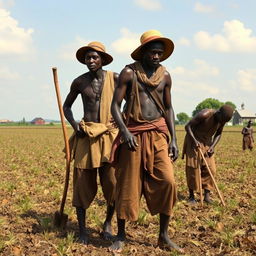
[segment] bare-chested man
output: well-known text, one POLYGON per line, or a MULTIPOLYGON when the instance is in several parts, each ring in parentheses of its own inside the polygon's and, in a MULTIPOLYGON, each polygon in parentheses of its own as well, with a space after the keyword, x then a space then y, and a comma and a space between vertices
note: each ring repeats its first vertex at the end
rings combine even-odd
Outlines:
POLYGON ((241 133, 243 134, 243 142, 242 146, 243 150, 246 150, 247 148, 251 150, 252 152, 254 140, 253 133, 253 128, 251 126, 252 122, 253 121, 249 120, 246 127, 243 128, 241 133))
POLYGON ((196 202, 194 194, 195 190, 199 191, 199 167, 201 171, 201 175, 202 187, 204 190, 204 201, 208 203, 212 202, 210 198, 210 192, 213 188, 213 183, 209 173, 205 164, 202 158, 199 154, 198 147, 200 147, 205 156, 205 158, 213 175, 215 175, 216 171, 215 161, 214 156, 214 150, 221 137, 224 125, 232 118, 233 113, 233 109, 228 105, 223 105, 220 109, 216 110, 212 109, 203 109, 191 119, 185 127, 187 133, 185 139, 183 149, 183 154, 182 159, 186 154, 186 171, 187 183, 189 190, 189 202, 194 203, 196 202))
POLYGON ((112 144, 117 134, 117 129, 112 126, 110 108, 115 85, 118 78, 118 74, 108 71, 103 70, 102 66, 106 65, 112 62, 113 58, 106 52, 103 44, 99 42, 92 42, 86 46, 82 47, 77 51, 76 56, 79 61, 87 66, 89 72, 83 74, 74 80, 63 106, 65 116, 74 129, 74 133, 70 140, 74 162, 73 189, 73 199, 72 203, 76 210, 79 227, 79 240, 81 243, 88 244, 88 234, 85 223, 86 210, 92 202, 97 192, 97 170, 98 170, 104 196, 107 202, 107 215, 103 227, 103 238, 108 239, 112 237, 111 222, 114 211, 114 199, 116 182, 114 169, 109 163, 112 144), (79 93, 81 96, 83 104, 84 116, 80 123, 75 122, 71 108, 79 93))
POLYGON ((151 215, 160 214, 160 230, 158 240, 158 245, 163 248, 175 249, 181 252, 184 251, 169 239, 168 232, 168 227, 171 214, 177 197, 172 162, 176 160, 178 156, 178 151, 174 123, 174 114, 171 101, 171 79, 170 75, 160 63, 171 55, 174 47, 173 42, 169 39, 163 37, 159 31, 151 30, 142 34, 141 39, 141 44, 131 55, 136 62, 125 67, 120 74, 118 85, 114 94, 111 109, 113 117, 120 130, 118 145, 115 152, 115 162, 117 166, 116 175, 117 179, 116 196, 116 205, 118 228, 118 232, 116 240, 110 248, 113 251, 121 251, 126 237, 125 228, 125 224, 126 220, 134 221, 138 219, 139 209, 139 205, 142 193, 145 197, 151 215), (128 101, 124 111, 125 121, 120 110, 121 104, 124 98, 128 101))

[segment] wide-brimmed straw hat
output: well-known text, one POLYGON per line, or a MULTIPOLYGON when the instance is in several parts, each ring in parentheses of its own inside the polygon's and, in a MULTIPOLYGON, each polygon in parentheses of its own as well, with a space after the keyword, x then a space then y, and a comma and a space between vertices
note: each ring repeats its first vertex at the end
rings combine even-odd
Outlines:
POLYGON ((131 57, 135 60, 141 60, 141 58, 142 48, 147 44, 153 41, 159 41, 164 43, 165 48, 161 61, 163 61, 169 57, 172 53, 174 49, 174 44, 171 39, 163 37, 163 36, 160 31, 154 30, 150 30, 143 33, 140 39, 141 45, 137 48, 131 53, 131 57))
POLYGON ((88 50, 93 50, 99 53, 102 57, 102 66, 110 64, 113 60, 112 56, 107 53, 106 52, 105 46, 100 42, 95 41, 90 43, 89 44, 78 49, 76 53, 76 57, 78 60, 80 62, 84 64, 85 64, 85 55, 88 50))

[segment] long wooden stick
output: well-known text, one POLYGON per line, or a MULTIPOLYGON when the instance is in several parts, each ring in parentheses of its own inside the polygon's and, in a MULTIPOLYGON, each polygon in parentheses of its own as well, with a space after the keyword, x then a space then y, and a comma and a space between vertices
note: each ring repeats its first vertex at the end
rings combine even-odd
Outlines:
POLYGON ((225 203, 223 198, 219 190, 216 182, 213 175, 212 174, 212 173, 206 160, 203 153, 199 147, 198 149, 204 161, 208 171, 213 182, 215 188, 221 201, 223 206, 225 206, 225 203))
POLYGON ((58 78, 57 72, 57 68, 55 66, 53 69, 52 67, 54 81, 57 99, 59 111, 60 114, 62 127, 65 145, 66 157, 66 171, 64 189, 62 199, 60 207, 60 214, 63 215, 67 194, 69 184, 70 168, 70 149, 69 144, 67 131, 65 123, 64 113, 63 111, 60 93, 58 78))
POLYGON ((198 156, 198 181, 199 185, 200 199, 201 206, 203 206, 203 194, 202 185, 201 170, 201 166, 200 159, 198 156))

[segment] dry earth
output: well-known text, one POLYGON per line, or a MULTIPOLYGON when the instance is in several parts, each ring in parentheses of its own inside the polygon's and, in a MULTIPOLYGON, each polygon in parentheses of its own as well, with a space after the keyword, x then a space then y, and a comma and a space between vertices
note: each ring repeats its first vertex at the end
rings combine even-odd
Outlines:
MULTIPOLYGON (((0 254, 5 256, 64 255, 112 255, 108 250, 109 242, 103 241, 100 237, 101 229, 105 214, 105 207, 100 186, 96 198, 88 211, 87 225, 90 229, 91 240, 88 247, 76 243, 77 229, 75 213, 71 205, 72 187, 71 181, 65 211, 69 217, 66 229, 62 230, 55 229, 52 222, 54 213, 58 209, 61 200, 65 170, 65 161, 62 149, 64 144, 61 129, 54 127, 39 127, 35 128, 25 127, 0 127, 0 171, 1 175, 0 192, 0 254)), ((175 163, 175 173, 179 194, 179 201, 175 208, 170 225, 169 233, 173 240, 185 249, 187 255, 224 255, 247 256, 256 254, 256 150, 243 152, 241 148, 241 128, 226 127, 221 140, 216 149, 217 175, 216 179, 226 202, 226 207, 222 207, 215 191, 213 194, 214 204, 210 206, 206 205, 202 208, 199 204, 192 206, 186 203, 187 190, 184 172, 184 161, 179 158, 175 163)), ((128 243, 120 255, 179 255, 176 251, 165 251, 155 247, 158 233, 158 217, 150 215, 146 208, 144 199, 142 202, 140 216, 136 223, 127 223, 128 243)), ((177 127, 177 133, 180 150, 181 149, 185 133, 183 127, 177 127)), ((114 219, 113 228, 116 233, 116 223, 114 219)))

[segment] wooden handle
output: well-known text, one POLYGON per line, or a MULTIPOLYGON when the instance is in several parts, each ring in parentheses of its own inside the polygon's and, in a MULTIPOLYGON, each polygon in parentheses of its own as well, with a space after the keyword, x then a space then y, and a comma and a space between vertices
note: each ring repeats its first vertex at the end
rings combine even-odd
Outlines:
POLYGON ((203 208, 203 196, 202 181, 201 172, 200 163, 200 159, 198 156, 198 181, 199 185, 200 199, 200 203, 203 208))
POLYGON ((225 203, 221 194, 219 190, 216 182, 213 175, 212 174, 212 173, 206 160, 203 153, 199 147, 198 149, 203 159, 203 161, 204 161, 208 171, 213 182, 215 188, 221 201, 223 206, 225 206, 225 203))
POLYGON ((60 214, 63 215, 66 199, 68 188, 69 183, 70 165, 70 151, 68 138, 67 131, 65 123, 64 113, 63 111, 60 93, 58 78, 57 72, 57 68, 55 66, 53 69, 52 67, 54 82, 56 93, 59 110, 60 115, 64 139, 65 144, 66 158, 66 172, 64 188, 61 205, 60 208, 60 214))
POLYGON ((62 102, 61 100, 59 84, 58 80, 57 69, 56 67, 52 68, 54 81, 54 82, 56 93, 58 105, 61 121, 63 133, 65 145, 66 155, 66 159, 69 163, 70 161, 70 151, 68 139, 67 131, 65 123, 65 119, 63 110, 62 106, 62 102))

